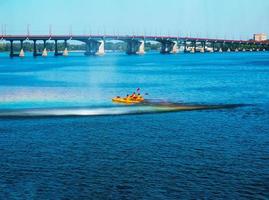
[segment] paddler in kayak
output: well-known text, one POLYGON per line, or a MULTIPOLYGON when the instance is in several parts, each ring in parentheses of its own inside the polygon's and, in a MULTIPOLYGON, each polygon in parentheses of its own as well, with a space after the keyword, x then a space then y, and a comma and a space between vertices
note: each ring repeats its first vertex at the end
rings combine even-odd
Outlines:
POLYGON ((141 99, 142 97, 140 94, 140 88, 137 88, 137 91, 136 89, 137 93, 139 94, 136 94, 136 92, 134 92, 133 93, 131 96, 131 98, 136 100, 137 99, 141 99))
POLYGON ((139 93, 138 92, 137 99, 143 99, 144 100, 141 94, 139 93))
POLYGON ((137 96, 135 92, 134 91, 133 94, 129 97, 134 100, 138 97, 137 96))

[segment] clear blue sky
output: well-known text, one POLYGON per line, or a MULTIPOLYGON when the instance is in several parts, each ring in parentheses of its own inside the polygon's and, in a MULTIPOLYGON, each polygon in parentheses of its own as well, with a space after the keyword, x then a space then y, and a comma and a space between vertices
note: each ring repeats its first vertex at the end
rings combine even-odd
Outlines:
POLYGON ((244 39, 251 37, 254 32, 264 32, 269 34, 269 0, 0 0, 0 24, 7 24, 7 32, 11 34, 25 33, 27 24, 30 24, 31 34, 48 33, 50 23, 54 34, 69 33, 71 25, 73 30, 73 34, 94 33, 98 33, 143 34, 153 34, 176 35, 174 34, 197 36, 220 37, 244 39))

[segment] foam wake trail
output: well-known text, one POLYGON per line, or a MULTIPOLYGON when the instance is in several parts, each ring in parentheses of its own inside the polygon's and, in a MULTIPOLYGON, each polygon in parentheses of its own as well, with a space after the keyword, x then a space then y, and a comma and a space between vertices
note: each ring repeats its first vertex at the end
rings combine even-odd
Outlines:
POLYGON ((62 116, 92 116, 113 115, 117 115, 140 114, 156 113, 167 112, 173 112, 186 111, 201 110, 218 109, 222 109, 235 108, 243 105, 236 104, 220 105, 189 105, 169 103, 146 103, 148 104, 139 105, 117 106, 105 107, 91 108, 93 107, 73 108, 54 108, 28 109, 6 110, 0 110, 0 118, 11 117, 39 117, 62 116))

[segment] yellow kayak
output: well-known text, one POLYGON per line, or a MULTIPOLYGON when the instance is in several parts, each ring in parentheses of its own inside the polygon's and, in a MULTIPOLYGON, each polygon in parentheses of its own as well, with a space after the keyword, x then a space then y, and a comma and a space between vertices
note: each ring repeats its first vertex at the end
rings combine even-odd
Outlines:
POLYGON ((120 103, 131 104, 140 103, 144 101, 144 98, 140 97, 140 98, 133 99, 135 98, 126 98, 116 97, 112 99, 113 102, 120 103))

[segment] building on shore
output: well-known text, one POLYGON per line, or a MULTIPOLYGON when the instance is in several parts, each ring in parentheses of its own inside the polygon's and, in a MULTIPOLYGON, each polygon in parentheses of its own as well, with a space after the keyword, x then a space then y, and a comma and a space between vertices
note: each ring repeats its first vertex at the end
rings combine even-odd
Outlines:
POLYGON ((264 33, 260 33, 258 34, 254 34, 253 39, 255 40, 253 41, 258 41, 258 42, 262 41, 266 41, 267 39, 267 35, 264 33))

